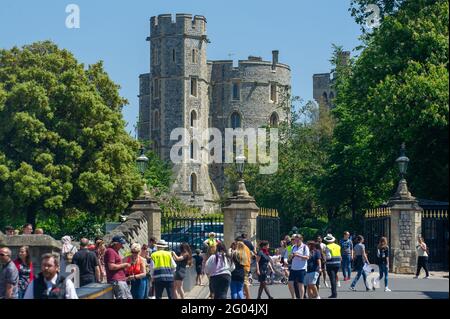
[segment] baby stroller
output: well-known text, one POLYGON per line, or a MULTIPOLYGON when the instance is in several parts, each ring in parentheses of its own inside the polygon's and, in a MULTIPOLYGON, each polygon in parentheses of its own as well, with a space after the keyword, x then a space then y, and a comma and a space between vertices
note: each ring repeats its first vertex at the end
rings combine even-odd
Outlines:
POLYGON ((274 263, 273 266, 274 271, 273 272, 269 270, 269 273, 267 278, 268 284, 284 284, 284 285, 288 284, 288 278, 286 275, 286 270, 281 263, 274 263))

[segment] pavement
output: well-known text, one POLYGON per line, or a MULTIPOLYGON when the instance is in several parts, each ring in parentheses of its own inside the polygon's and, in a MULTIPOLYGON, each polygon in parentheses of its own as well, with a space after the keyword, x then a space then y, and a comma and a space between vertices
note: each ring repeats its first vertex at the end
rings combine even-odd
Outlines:
MULTIPOLYGON (((349 289, 351 281, 345 282, 341 281, 341 287, 337 289, 338 299, 449 299, 449 272, 430 272, 430 279, 422 279, 423 275, 418 279, 413 279, 413 275, 409 275, 389 274, 389 288, 393 291, 389 292, 384 292, 384 280, 380 284, 380 288, 373 291, 366 292, 362 277, 356 286, 356 292, 349 289)), ((291 296, 287 285, 280 284, 268 285, 270 292, 275 299, 290 299, 291 296)), ((186 299, 207 299, 209 295, 208 283, 206 281, 206 286, 195 286, 190 292, 186 294, 186 299)), ((322 299, 327 299, 331 294, 331 288, 325 288, 321 278, 321 288, 318 293, 322 299)), ((251 296, 256 299, 259 287, 258 283, 254 283, 250 288, 251 296)), ((356 273, 352 273, 352 278, 356 277, 356 273)), ((267 298, 264 292, 262 298, 267 298)))

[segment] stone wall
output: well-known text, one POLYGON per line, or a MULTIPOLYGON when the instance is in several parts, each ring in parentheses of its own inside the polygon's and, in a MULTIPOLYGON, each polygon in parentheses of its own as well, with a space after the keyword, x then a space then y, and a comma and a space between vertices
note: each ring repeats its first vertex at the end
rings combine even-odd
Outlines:
POLYGON ((117 235, 122 236, 126 239, 127 243, 120 252, 123 254, 131 249, 130 248, 131 243, 148 244, 148 230, 147 219, 143 212, 137 211, 127 216, 127 220, 123 223, 104 236, 104 240, 107 245, 111 242, 112 238, 117 235))
MULTIPOLYGON (((30 250, 30 254, 34 265, 39 265, 41 256, 46 253, 60 253, 62 245, 61 241, 55 239, 50 236, 46 235, 23 235, 7 236, 1 233, 0 234, 0 246, 5 246, 11 249, 12 253, 12 259, 14 259, 18 256, 18 252, 21 246, 29 246, 30 250)), ((38 266, 37 270, 39 270, 39 266, 38 266)))

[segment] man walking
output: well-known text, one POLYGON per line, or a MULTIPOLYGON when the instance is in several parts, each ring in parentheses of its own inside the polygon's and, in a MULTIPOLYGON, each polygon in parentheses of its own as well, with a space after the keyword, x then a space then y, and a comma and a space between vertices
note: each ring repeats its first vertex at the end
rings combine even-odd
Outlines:
POLYGON ((350 239, 350 233, 346 230, 343 235, 343 239, 341 239, 340 244, 341 248, 342 266, 342 271, 344 279, 344 281, 349 281, 351 278, 351 273, 352 269, 351 265, 353 258, 353 244, 351 240, 350 239))
POLYGON ((99 262, 97 258, 96 254, 88 249, 89 244, 89 240, 85 238, 80 239, 80 250, 73 256, 72 263, 78 266, 80 274, 80 287, 87 285, 91 283, 100 282, 100 271, 99 262))
POLYGON ((153 280, 155 288, 155 295, 156 299, 161 299, 164 289, 166 289, 168 299, 173 299, 174 297, 173 291, 174 277, 174 272, 177 266, 175 261, 172 256, 172 253, 166 250, 168 247, 167 241, 161 240, 156 243, 157 251, 151 254, 151 261, 150 268, 151 276, 153 280))
POLYGON ((307 266, 307 261, 309 258, 310 252, 308 247, 302 242, 303 238, 302 235, 295 234, 293 237, 294 244, 292 248, 292 255, 291 253, 292 263, 291 268, 289 276, 289 280, 288 284, 291 295, 294 300, 295 298, 295 286, 297 286, 299 291, 299 295, 300 299, 303 299, 305 294, 304 287, 304 279, 306 274, 307 266))
POLYGON ((327 272, 331 285, 331 289, 332 293, 329 298, 337 298, 337 274, 340 268, 342 256, 341 258, 341 247, 335 243, 335 239, 330 233, 323 239, 327 245, 326 250, 327 268, 327 272))
POLYGON ((123 263, 121 258, 118 252, 123 246, 126 242, 124 238, 120 236, 113 236, 111 246, 106 250, 104 258, 105 266, 106 270, 107 282, 113 285, 113 292, 116 299, 132 299, 131 291, 126 281, 126 276, 125 269, 131 266, 129 263, 123 263))
POLYGON ((11 251, 8 247, 0 248, 0 299, 18 299, 18 290, 19 274, 17 268, 11 258, 11 251))

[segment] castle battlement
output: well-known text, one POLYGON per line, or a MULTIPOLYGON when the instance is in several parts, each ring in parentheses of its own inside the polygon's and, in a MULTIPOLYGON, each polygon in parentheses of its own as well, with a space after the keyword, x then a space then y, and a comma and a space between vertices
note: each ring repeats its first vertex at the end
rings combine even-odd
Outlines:
POLYGON ((206 35, 206 20, 205 16, 180 13, 175 15, 175 17, 171 14, 162 14, 157 16, 151 17, 150 21, 151 29, 151 37, 155 37, 171 35, 178 35, 182 34, 191 35, 206 35))

